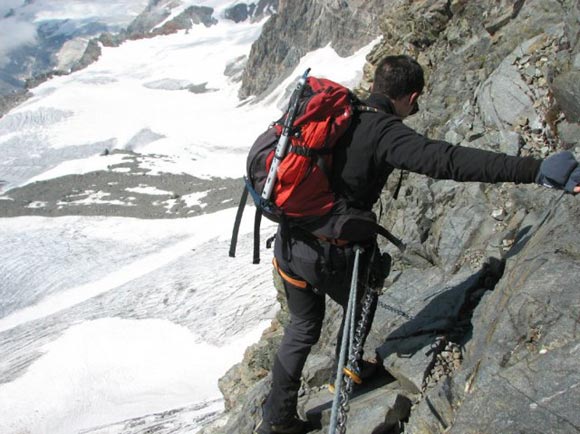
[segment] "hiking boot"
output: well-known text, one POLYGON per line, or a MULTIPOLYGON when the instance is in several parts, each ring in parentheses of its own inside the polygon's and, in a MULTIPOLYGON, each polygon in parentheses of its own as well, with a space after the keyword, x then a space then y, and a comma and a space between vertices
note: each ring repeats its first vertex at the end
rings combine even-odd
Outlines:
POLYGON ((367 380, 373 377, 377 373, 379 366, 379 362, 374 359, 370 360, 361 360, 359 363, 359 376, 362 381, 367 380))
POLYGON ((302 420, 297 417, 295 417, 284 423, 276 424, 271 424, 266 421, 262 420, 254 430, 254 434, 303 434, 307 433, 310 429, 310 424, 307 422, 302 420))

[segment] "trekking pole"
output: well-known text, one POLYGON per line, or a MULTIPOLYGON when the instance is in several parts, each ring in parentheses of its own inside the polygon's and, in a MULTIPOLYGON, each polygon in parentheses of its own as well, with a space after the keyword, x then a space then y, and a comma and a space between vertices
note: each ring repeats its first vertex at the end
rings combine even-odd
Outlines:
MULTIPOLYGON (((333 400, 329 430, 329 434, 335 434, 337 428, 340 404, 342 382, 347 353, 350 353, 353 342, 356 305, 356 297, 358 282, 358 272, 360 256, 362 249, 359 245, 354 247, 355 255, 351 285, 347 307, 345 314, 344 323, 339 360, 334 387, 335 387, 335 394, 333 400)), ((341 427, 344 428, 345 421, 341 421, 341 427)))
POLYGON ((289 110, 283 124, 283 129, 276 148, 274 157, 271 164, 261 197, 264 201, 268 201, 270 199, 277 176, 277 170, 282 160, 285 156, 287 152, 287 148, 290 136, 292 133, 293 124, 297 114, 300 97, 305 86, 307 77, 311 68, 308 68, 300 79, 290 99, 289 110))

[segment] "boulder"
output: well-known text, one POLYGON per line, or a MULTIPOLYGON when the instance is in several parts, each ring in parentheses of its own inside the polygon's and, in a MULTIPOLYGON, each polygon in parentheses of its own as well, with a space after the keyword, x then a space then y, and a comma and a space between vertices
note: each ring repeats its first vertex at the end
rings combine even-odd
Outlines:
POLYGON ((566 118, 569 122, 580 123, 580 70, 574 70, 560 75, 555 78, 551 88, 560 107, 566 116, 566 118))

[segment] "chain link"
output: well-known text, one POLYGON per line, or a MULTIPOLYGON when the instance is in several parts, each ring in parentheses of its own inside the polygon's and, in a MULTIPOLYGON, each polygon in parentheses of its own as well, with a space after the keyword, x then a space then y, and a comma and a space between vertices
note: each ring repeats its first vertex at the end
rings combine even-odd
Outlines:
POLYGON ((387 304, 381 301, 378 301, 378 305, 382 308, 389 311, 394 313, 409 320, 415 319, 414 318, 414 316, 410 315, 404 311, 393 306, 387 304))
MULTIPOLYGON (((361 317, 357 325, 354 338, 353 347, 349 356, 349 369, 358 375, 357 367, 362 355, 364 337, 369 323, 369 319, 372 305, 378 294, 374 289, 367 287, 363 299, 361 311, 361 317)), ((349 400, 353 387, 353 379, 347 375, 343 375, 343 386, 340 390, 340 403, 339 407, 336 433, 343 434, 346 432, 346 426, 350 407, 349 400)))

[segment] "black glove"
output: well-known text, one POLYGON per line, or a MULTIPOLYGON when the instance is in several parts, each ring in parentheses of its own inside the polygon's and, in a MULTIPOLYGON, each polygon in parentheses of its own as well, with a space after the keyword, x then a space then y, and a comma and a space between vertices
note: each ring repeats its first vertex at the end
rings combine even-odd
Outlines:
POLYGON ((540 169, 536 179, 537 183, 549 188, 564 189, 569 192, 574 192, 574 188, 580 184, 580 166, 571 152, 564 151, 550 156, 541 163, 540 169))

